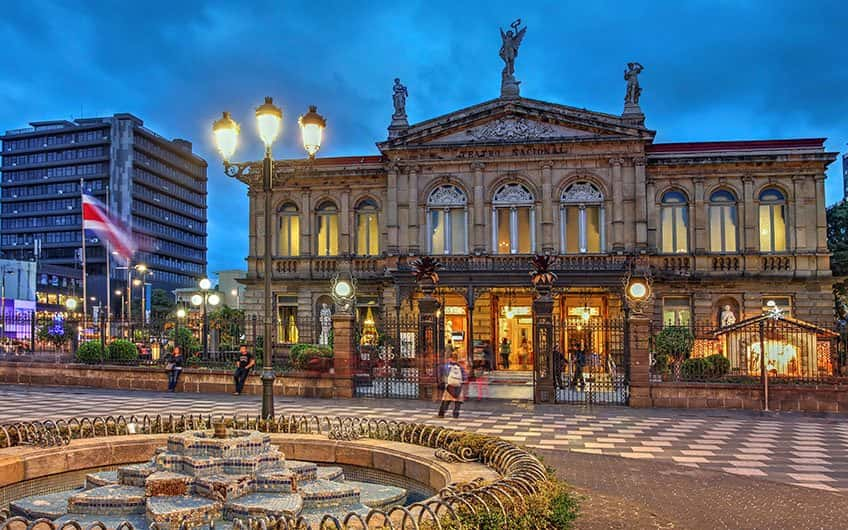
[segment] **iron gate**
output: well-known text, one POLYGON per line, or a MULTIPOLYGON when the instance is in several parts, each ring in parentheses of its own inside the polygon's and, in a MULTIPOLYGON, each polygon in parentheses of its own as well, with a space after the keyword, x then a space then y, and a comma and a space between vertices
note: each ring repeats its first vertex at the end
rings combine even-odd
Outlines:
POLYGON ((417 353, 419 336, 418 321, 412 316, 384 316, 375 323, 376 333, 369 336, 358 335, 355 339, 354 350, 356 354, 354 374, 355 396, 360 397, 372 397, 417 399, 419 395, 419 361, 417 353))
POLYGON ((554 320, 554 329, 557 349, 554 353, 554 370, 557 399, 557 403, 626 405, 629 397, 629 357, 627 349, 627 328, 625 319, 569 318, 554 320))

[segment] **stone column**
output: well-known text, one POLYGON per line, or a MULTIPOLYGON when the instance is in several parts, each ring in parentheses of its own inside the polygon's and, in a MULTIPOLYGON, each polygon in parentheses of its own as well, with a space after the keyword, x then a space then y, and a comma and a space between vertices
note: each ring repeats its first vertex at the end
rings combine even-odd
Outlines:
POLYGON ((647 214, 647 246, 657 251, 660 247, 660 243, 657 239, 657 229, 659 210, 655 200, 656 194, 656 185, 654 179, 646 178, 646 206, 649 201, 651 204, 647 214))
POLYGON ((350 196, 350 190, 346 189, 340 194, 339 223, 339 251, 340 255, 352 254, 353 248, 351 234, 351 219, 350 196))
POLYGON ((437 390, 437 382, 438 372, 437 360, 438 320, 435 314, 441 305, 433 295, 435 287, 432 283, 420 286, 424 296, 419 301, 419 346, 417 350, 417 360, 419 387, 419 399, 432 400, 437 390))
POLYGON ((337 311, 332 317, 333 325, 333 382, 335 397, 342 398, 350 398, 354 396, 354 388, 352 374, 352 364, 355 358, 354 339, 354 315, 350 312, 337 311))
POLYGON ((793 212, 790 213, 791 224, 787 223, 787 233, 792 235, 791 247, 787 246, 787 250, 793 250, 797 252, 803 252, 808 250, 807 233, 807 227, 806 227, 808 207, 809 202, 806 196, 804 182, 807 177, 800 175, 792 176, 793 188, 793 196, 794 200, 790 202, 794 205, 793 212), (794 231, 788 229, 794 224, 794 231))
POLYGON ((554 243, 553 228, 553 212, 554 204, 552 184, 552 162, 545 162, 542 166, 542 210, 541 214, 542 228, 542 254, 556 254, 556 248, 554 243))
POLYGON ((311 237, 313 218, 311 195, 307 190, 302 197, 299 215, 300 237, 300 256, 308 256, 314 253, 314 243, 311 237))
POLYGON ((816 215, 817 253, 828 253, 827 238, 826 200, 825 193, 825 183, 826 175, 822 174, 815 176, 816 204, 816 215))
POLYGON ((397 173, 398 183, 398 245, 401 253, 408 253, 409 238, 408 231, 409 218, 408 205, 408 176, 400 171, 400 166, 397 173))
POLYGON ((704 204, 704 178, 694 178, 694 196, 691 202, 695 208, 690 208, 692 225, 694 226, 694 242, 690 245, 690 249, 694 249, 696 254, 701 254, 705 253, 707 239, 706 234, 705 214, 706 210, 704 204))
POLYGON ((480 254, 485 253, 486 248, 484 200, 483 170, 486 165, 480 162, 475 162, 470 165, 474 172, 473 181, 473 216, 474 220, 473 241, 468 246, 476 254, 480 254))
POLYGON ((533 346, 535 379, 534 392, 534 403, 556 403, 556 390, 554 378, 553 347, 553 299, 551 295, 549 286, 539 286, 537 289, 538 295, 532 303, 533 319, 533 346))
POLYGON ((408 180, 408 245, 410 254, 418 254, 420 245, 418 229, 418 168, 413 166, 409 169, 408 180))
POLYGON ((390 164, 387 174, 387 201, 385 217, 386 221, 388 243, 387 248, 388 255, 396 255, 399 253, 398 242, 398 166, 395 164, 390 164))
POLYGON ((612 247, 612 251, 620 251, 624 250, 624 216, 623 183, 621 167, 623 163, 622 158, 611 158, 609 162, 612 168, 612 175, 611 179, 613 200, 612 215, 613 222, 612 247))
POLYGON ((740 201, 741 203, 745 204, 744 227, 745 252, 749 253, 758 252, 758 247, 759 237, 757 227, 757 218, 756 218, 758 206, 753 197, 754 179, 750 176, 743 176, 743 190, 744 194, 740 201))
POLYGON ((635 177, 635 208, 636 248, 640 249, 644 249, 648 246, 647 229, 647 199, 646 162, 645 157, 634 157, 635 177))
POLYGON ((644 315, 631 315, 627 320, 628 327, 626 340, 628 341, 629 357, 630 393, 629 406, 641 408, 653 406, 650 384, 650 360, 649 349, 650 319, 644 315))

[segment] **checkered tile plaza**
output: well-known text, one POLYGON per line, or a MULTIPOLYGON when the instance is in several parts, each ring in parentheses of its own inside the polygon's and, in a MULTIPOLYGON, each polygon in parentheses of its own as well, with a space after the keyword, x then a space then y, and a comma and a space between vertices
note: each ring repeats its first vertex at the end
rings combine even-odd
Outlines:
MULTIPOLYGON (((839 493, 848 492, 848 423, 841 417, 792 414, 764 414, 736 411, 637 410, 620 407, 598 407, 538 406, 518 401, 472 401, 465 404, 460 419, 437 419, 435 404, 417 401, 361 399, 347 400, 314 400, 277 397, 277 414, 354 415, 438 424, 495 435, 532 448, 559 453, 585 453, 667 463, 839 493)), ((143 415, 192 413, 209 414, 258 414, 259 397, 200 394, 173 394, 45 387, 0 386, 0 423, 35 419, 116 414, 143 415)))

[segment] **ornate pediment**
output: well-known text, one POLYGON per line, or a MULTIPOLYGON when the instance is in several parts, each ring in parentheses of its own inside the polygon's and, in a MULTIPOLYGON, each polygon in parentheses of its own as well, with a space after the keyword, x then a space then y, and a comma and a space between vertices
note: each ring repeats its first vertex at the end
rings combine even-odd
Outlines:
POLYGON ((381 149, 387 149, 420 146, 461 145, 532 142, 599 138, 652 139, 654 133, 644 128, 626 123, 621 117, 523 98, 493 100, 413 125, 396 136, 378 145, 381 149))

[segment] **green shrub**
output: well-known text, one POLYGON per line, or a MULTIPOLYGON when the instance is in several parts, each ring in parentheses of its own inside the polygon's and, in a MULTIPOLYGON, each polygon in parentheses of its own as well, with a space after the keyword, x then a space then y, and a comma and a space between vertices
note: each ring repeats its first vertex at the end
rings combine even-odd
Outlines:
POLYGON ((680 369, 682 380, 699 380, 711 377, 712 367, 712 363, 705 358, 691 358, 683 361, 680 369))
POLYGON ((720 378, 726 376, 730 369, 730 362, 728 358, 721 354, 714 354, 705 358, 712 363, 713 367, 713 376, 716 378, 720 378))
POLYGON ((106 358, 105 352, 99 341, 89 341, 81 344, 77 350, 76 355, 77 360, 84 363, 98 363, 106 358))
POLYGON ((685 326, 665 326, 657 335, 655 339, 655 345, 657 353, 670 356, 672 358, 680 360, 689 358, 694 344, 694 338, 691 330, 685 326))
POLYGON ((131 341, 119 339, 114 341, 108 345, 108 358, 113 361, 136 361, 139 357, 139 353, 137 347, 131 341))
POLYGON ((333 359, 333 352, 331 348, 327 346, 303 343, 292 345, 289 352, 289 359, 292 366, 298 369, 307 369, 311 360, 324 358, 333 359))

